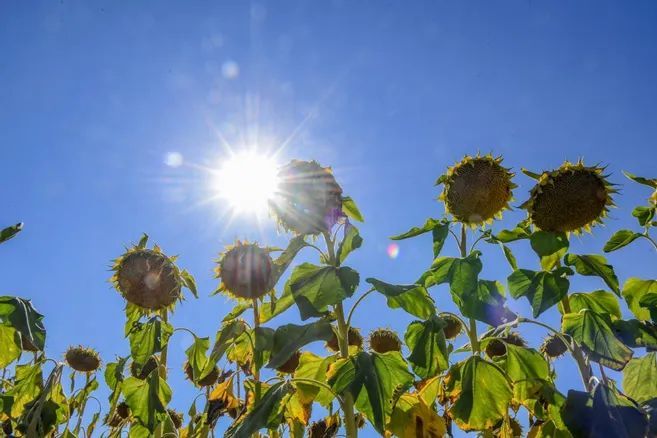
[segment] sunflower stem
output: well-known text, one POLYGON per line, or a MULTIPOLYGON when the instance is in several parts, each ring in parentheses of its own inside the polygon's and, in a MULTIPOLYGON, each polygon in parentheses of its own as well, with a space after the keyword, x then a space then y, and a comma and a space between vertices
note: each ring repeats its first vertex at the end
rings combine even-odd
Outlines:
MULTIPOLYGON (((468 334, 473 354, 479 354, 480 350, 479 342, 477 332, 476 320, 473 318, 469 318, 469 325, 468 334)), ((461 238, 459 242, 460 255, 463 258, 467 257, 467 232, 466 225, 462 223, 461 230, 461 238)))
MULTIPOLYGON (((166 380, 167 376, 167 365, 168 347, 168 343, 163 346, 160 356, 159 367, 159 374, 162 379, 166 380)), ((168 323, 168 313, 167 309, 162 309, 161 314, 162 322, 166 324, 168 323)))
MULTIPOLYGON (((88 395, 84 399, 80 407, 78 414, 78 420, 75 428, 73 432, 74 436, 78 436, 80 430, 87 401, 88 395)), ((85 391, 90 383, 90 379, 91 373, 87 371, 86 375, 85 384, 82 391, 85 391)))
MULTIPOLYGON (((254 351, 255 360, 254 367, 255 391, 255 400, 256 404, 260 399, 261 393, 260 368, 259 364, 260 358, 258 353, 255 349, 255 345, 253 345, 254 351)), ((258 302, 258 298, 253 298, 254 329, 254 335, 256 335, 256 331, 260 326, 260 319, 258 302)))
MULTIPOLYGON (((348 346, 348 339, 349 327, 346 321, 343 304, 340 302, 333 307, 336 315, 339 333, 338 338, 339 349, 341 358, 348 359, 349 355, 348 346)), ((354 408, 354 401, 351 393, 345 392, 342 405, 346 434, 347 438, 357 438, 357 428, 355 423, 354 408)), ((326 244, 329 257, 329 265, 337 267, 337 260, 335 254, 335 243, 331 238, 329 232, 324 232, 323 234, 326 244)))

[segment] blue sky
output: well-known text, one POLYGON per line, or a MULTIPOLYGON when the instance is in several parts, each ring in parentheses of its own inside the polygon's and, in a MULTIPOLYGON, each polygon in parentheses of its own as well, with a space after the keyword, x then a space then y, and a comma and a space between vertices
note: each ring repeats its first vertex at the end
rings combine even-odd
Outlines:
MULTIPOLYGON (((277 232, 271 221, 244 216, 233 218, 221 202, 209 202, 208 175, 202 168, 217 166, 226 155, 220 136, 236 150, 253 144, 271 151, 286 143, 278 159, 315 159, 333 168, 346 193, 354 197, 368 220, 361 228, 365 246, 349 262, 362 276, 402 283, 413 281, 432 260, 429 238, 402 242, 396 260, 386 256, 387 237, 443 213, 433 181, 452 163, 479 150, 504 155, 507 166, 539 170, 556 167, 566 159, 608 164, 612 181, 623 185, 606 227, 572 241, 572 252, 598 251, 614 230, 635 225, 629 211, 648 197, 647 188, 629 183, 619 172, 624 169, 654 178, 657 137, 657 3, 649 1, 541 2, 303 2, 61 2, 1 2, 0 7, 0 225, 25 221, 25 232, 0 248, 1 292, 29 298, 46 317, 48 355, 60 358, 68 344, 85 344, 99 349, 106 360, 128 351, 127 341, 122 338, 123 301, 108 283, 110 261, 145 231, 196 276, 203 298, 179 305, 172 322, 211 337, 230 304, 224 297, 207 297, 216 286, 211 269, 219 250, 239 237, 282 246, 287 236, 277 232), (173 151, 183 156, 182 166, 167 166, 166 156, 173 151)), ((412 319, 401 311, 388 310, 380 297, 369 297, 354 321, 366 332, 383 324, 402 331, 412 319)), ((646 243, 641 242, 610 257, 620 278, 655 276, 655 266, 646 243)), ((496 248, 485 248, 484 278, 505 279, 510 270, 496 248)), ((181 387, 182 373, 173 372, 174 406, 185 410, 195 393, 187 386, 181 387)), ((561 389, 581 387, 568 358, 557 361, 561 389)), ((177 333, 172 340, 172 367, 179 369, 189 338, 177 333)), ((519 173, 514 206, 525 200, 533 181, 519 173)), ((604 287, 597 279, 576 279, 570 290, 589 291, 604 287)), ((537 268, 537 261, 523 245, 516 245, 521 267, 537 268)), ((451 309, 448 290, 438 288, 432 293, 440 309, 451 309)), ((525 216, 518 210, 504 215, 508 227, 525 216)), ((510 307, 528 315, 526 301, 510 302, 510 307)), ((298 320, 295 309, 271 323, 298 320)), ((546 321, 557 323, 556 307, 546 314, 546 321)))

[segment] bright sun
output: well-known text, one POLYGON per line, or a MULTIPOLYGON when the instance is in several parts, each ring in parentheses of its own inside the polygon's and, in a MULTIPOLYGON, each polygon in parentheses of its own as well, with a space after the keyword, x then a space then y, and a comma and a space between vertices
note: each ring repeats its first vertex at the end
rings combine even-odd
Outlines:
POLYGON ((277 165, 273 158, 254 151, 246 151, 233 154, 223 163, 215 175, 213 186, 221 199, 227 200, 232 209, 239 213, 243 212, 259 214, 266 212, 268 207, 268 201, 275 193, 277 186, 277 165))

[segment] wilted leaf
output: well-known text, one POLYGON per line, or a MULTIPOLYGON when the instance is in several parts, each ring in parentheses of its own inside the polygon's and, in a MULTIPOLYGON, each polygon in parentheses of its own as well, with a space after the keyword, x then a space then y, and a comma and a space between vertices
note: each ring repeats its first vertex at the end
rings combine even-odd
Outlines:
POLYGON ((596 255, 583 255, 567 254, 564 260, 566 265, 570 266, 574 266, 575 270, 581 275, 590 276, 598 276, 618 295, 620 295, 619 283, 612 266, 606 263, 607 261, 604 256, 596 255))
POLYGON ((145 323, 139 323, 134 325, 128 336, 131 350, 131 354, 133 361, 141 365, 145 364, 146 362, 153 354, 161 352, 163 348, 167 345, 169 338, 173 333, 173 327, 168 323, 163 321, 157 317, 153 317, 145 323))
POLYGON ((8 391, 6 395, 13 397, 10 413, 11 417, 17 418, 21 415, 26 404, 34 400, 41 392, 43 385, 43 380, 41 366, 41 362, 34 364, 17 365, 15 369, 15 383, 12 389, 8 391))
POLYGON ((361 246, 363 241, 362 237, 361 237, 357 228, 351 224, 345 224, 344 237, 338 248, 337 257, 339 264, 342 264, 350 253, 361 246))
MULTIPOLYGON (((303 352, 300 357, 299 364, 294 373, 294 378, 314 380, 325 383, 328 367, 337 360, 335 355, 324 358, 316 355, 310 352, 303 352)), ((296 382, 297 394, 301 402, 307 404, 316 401, 324 406, 328 406, 334 398, 333 394, 324 387, 306 382, 296 382)))
POLYGON ((441 318, 435 315, 425 321, 414 321, 408 327, 405 336, 405 341, 411 353, 407 358, 416 374, 423 378, 430 378, 449 367, 447 345, 443 329, 445 324, 441 318))
POLYGON ((571 336, 582 348, 589 356, 590 359, 603 365, 615 370, 621 370, 632 357, 633 353, 626 345, 615 336, 609 316, 598 314, 589 310, 583 310, 578 313, 571 313, 563 315, 562 326, 563 332, 571 336))
POLYGON ((447 395, 454 401, 448 412, 450 416, 461 429, 465 431, 490 429, 506 416, 512 397, 512 388, 507 378, 499 367, 477 356, 472 356, 465 361, 452 366, 446 379, 447 395))
POLYGON ((365 281, 370 283, 376 290, 386 296, 387 304, 390 308, 401 308, 413 315, 424 319, 428 318, 435 313, 435 306, 433 300, 429 295, 425 287, 420 285, 393 285, 373 278, 369 278, 365 281))
POLYGON ((185 353, 187 357, 187 363, 191 366, 193 379, 194 381, 198 381, 207 363, 206 353, 209 347, 209 338, 206 337, 202 338, 194 336, 194 341, 192 345, 186 349, 185 353))
POLYGON ((391 418, 387 428, 397 436, 402 437, 420 437, 437 438, 446 436, 447 430, 445 420, 440 416, 417 394, 404 394, 396 403, 392 412, 391 418))
POLYGON ((286 324, 278 328, 275 332, 273 342, 273 347, 270 360, 266 367, 271 368, 277 368, 284 364, 292 355, 302 347, 312 342, 323 340, 326 341, 330 340, 334 335, 331 325, 328 321, 321 320, 317 322, 305 325, 286 324))
POLYGON ((223 356, 229 347, 235 343, 236 339, 246 331, 247 327, 244 321, 238 319, 223 324, 216 336, 216 340, 207 363, 199 379, 202 379, 212 372, 216 364, 223 356))
POLYGON ((130 377, 124 380, 122 387, 122 391, 133 416, 139 420, 142 425, 152 432, 159 421, 158 414, 165 414, 167 405, 171 399, 172 394, 171 390, 165 380, 159 377, 158 373, 152 372, 145 380, 141 380, 135 377, 130 377))
POLYGON ((21 349, 20 334, 12 327, 4 326, 0 326, 0 369, 6 367, 20 356, 22 350, 21 349))
POLYGON ((280 382, 271 386, 264 394, 260 400, 251 411, 246 414, 243 418, 235 422, 229 427, 224 436, 226 438, 249 438, 257 431, 267 426, 272 420, 271 416, 279 412, 282 399, 286 395, 293 389, 290 383, 280 382))

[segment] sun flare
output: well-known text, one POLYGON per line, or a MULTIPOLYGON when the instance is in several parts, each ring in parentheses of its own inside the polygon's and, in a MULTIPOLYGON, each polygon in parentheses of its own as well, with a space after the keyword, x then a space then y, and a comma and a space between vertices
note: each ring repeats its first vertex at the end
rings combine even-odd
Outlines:
POLYGON ((272 157, 253 151, 245 151, 233 154, 224 162, 220 166, 213 181, 213 187, 217 192, 219 197, 227 201, 232 209, 239 213, 248 213, 261 214, 267 211, 269 199, 273 196, 277 188, 277 164, 272 157))

